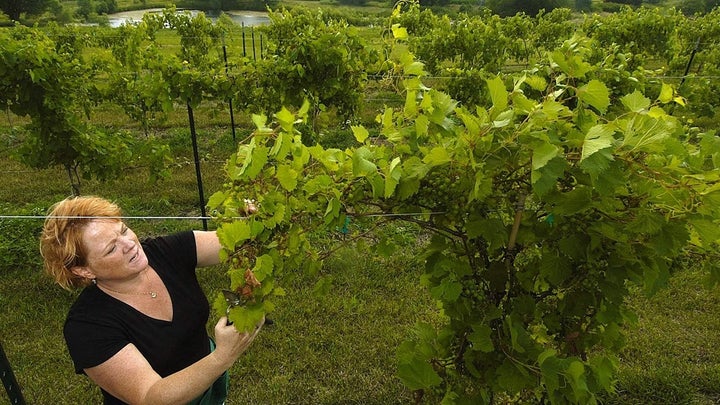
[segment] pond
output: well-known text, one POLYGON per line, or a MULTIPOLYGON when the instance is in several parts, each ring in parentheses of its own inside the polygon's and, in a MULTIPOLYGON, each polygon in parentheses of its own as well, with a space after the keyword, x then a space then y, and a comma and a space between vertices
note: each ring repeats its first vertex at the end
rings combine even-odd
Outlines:
MULTIPOLYGON (((247 26, 255 26, 269 24, 270 22, 267 12, 253 11, 225 11, 233 21, 239 24, 247 26)), ((154 9, 139 10, 108 14, 108 22, 111 27, 118 27, 125 23, 131 23, 140 21, 145 13, 162 13, 163 9, 158 8, 154 9)), ((193 17, 201 12, 197 10, 178 10, 178 12, 189 12, 193 17)), ((218 17, 206 13, 207 16, 214 21, 218 17)))

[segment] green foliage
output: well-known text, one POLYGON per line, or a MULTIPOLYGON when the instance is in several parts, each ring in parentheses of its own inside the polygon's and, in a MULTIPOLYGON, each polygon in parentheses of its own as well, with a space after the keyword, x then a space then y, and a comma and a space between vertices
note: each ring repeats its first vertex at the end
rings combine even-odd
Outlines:
POLYGON ((426 86, 421 79, 426 74, 404 45, 405 31, 396 26, 392 30, 400 42, 391 54, 393 62, 410 77, 404 80, 405 105, 397 109, 388 108, 378 116, 380 136, 373 139, 365 127, 352 127, 358 146, 342 150, 303 145, 296 124, 306 119, 307 104, 295 114, 283 108, 270 124, 263 115, 254 118, 257 129, 252 139, 228 159, 226 186, 212 197, 209 205, 219 217, 233 289, 248 268, 263 273, 267 297, 272 296, 278 278, 299 267, 313 275, 321 266, 323 257, 307 236, 319 230, 342 228, 348 216, 381 215, 412 221, 433 236, 424 254, 425 268, 422 280, 450 320, 440 328, 419 325, 414 336, 398 348, 399 376, 408 386, 449 403, 491 403, 502 395, 560 403, 595 403, 599 392, 612 390, 617 361, 612 354, 623 345, 621 326, 633 316, 624 303, 630 281, 652 293, 665 284, 676 259, 691 253, 717 273, 717 243, 720 233, 712 224, 720 217, 717 156, 720 151, 712 133, 691 133, 663 108, 681 100, 671 86, 663 85, 655 101, 637 90, 615 97, 600 77, 613 66, 598 67, 585 62, 591 42, 579 36, 568 41, 533 70, 514 75, 489 77, 486 81, 488 101, 474 108, 462 107, 448 95, 426 86), (257 198, 261 210, 247 219, 235 220, 244 198, 257 198), (597 346, 611 350, 608 355, 589 355, 597 346))
POLYGON ((368 0, 338 0, 338 4, 345 5, 358 6, 362 6, 366 5, 367 1, 368 0))
POLYGON ((639 6, 644 2, 641 0, 614 0, 610 1, 605 1, 608 2, 609 2, 621 4, 625 4, 635 6, 639 6))
POLYGON ((410 48, 417 58, 425 63, 426 68, 431 74, 456 76, 456 70, 483 70, 489 72, 499 71, 509 63, 518 62, 531 63, 548 51, 555 49, 575 31, 575 24, 571 20, 571 9, 559 8, 549 12, 541 11, 533 18, 521 13, 505 19, 485 12, 474 16, 462 14, 452 19, 447 16, 437 16, 428 10, 421 10, 416 6, 410 6, 407 11, 391 18, 391 22, 406 28, 411 39, 410 48))
POLYGON ((512 16, 521 13, 528 15, 536 15, 542 11, 540 10, 550 11, 559 8, 570 8, 574 5, 571 1, 565 0, 487 0, 484 5, 500 16, 512 16))
MULTIPOLYGON (((39 235, 41 230, 42 224, 38 222, 34 223, 30 221, 15 220, 17 221, 4 220, 0 222, 0 246, 2 246, 4 253, 0 259, 0 272, 5 272, 15 270, 19 263, 24 263, 30 258, 37 257, 37 247, 36 243, 30 244, 24 242, 28 235, 39 235)), ((25 215, 38 215, 40 210, 33 211, 22 213, 25 215)), ((39 260, 28 264, 40 265, 39 260)))
POLYGON ((248 97, 262 101, 258 105, 263 107, 263 111, 277 111, 282 105, 299 107, 306 99, 310 101, 314 116, 328 108, 334 108, 341 117, 349 118, 358 112, 366 78, 366 67, 379 57, 369 50, 355 29, 344 21, 331 18, 324 18, 322 11, 315 12, 305 9, 299 9, 292 12, 281 10, 270 14, 272 24, 261 29, 267 39, 266 54, 264 60, 260 62, 258 68, 262 77, 260 82, 255 85, 256 90, 248 97))
POLYGON ((0 0, 0 9, 13 20, 18 21, 22 14, 35 15, 40 14, 46 10, 54 2, 50 0, 0 0))
POLYGON ((95 7, 95 12, 99 14, 109 14, 118 11, 117 0, 96 0, 95 7))
MULTIPOLYGON (((119 174, 138 155, 132 155, 137 146, 133 137, 121 131, 110 131, 91 126, 83 117, 89 114, 90 104, 96 92, 91 80, 97 74, 94 66, 83 63, 81 52, 82 48, 75 33, 68 35, 74 41, 54 41, 39 31, 18 26, 0 34, 0 41, 3 46, 0 62, 2 97, 0 103, 18 116, 30 116, 29 134, 17 152, 21 160, 32 168, 44 168, 58 165, 63 167, 69 176, 73 194, 80 194, 80 177, 110 178, 119 174)), ((154 162, 164 162, 163 148, 151 148, 158 153, 144 157, 154 162)))
POLYGON ((592 0, 575 0, 575 5, 574 9, 580 11, 590 11, 592 7, 592 0))
POLYGON ((617 13, 601 18, 597 15, 587 16, 581 27, 589 36, 598 40, 603 47, 615 44, 623 46, 625 50, 633 54, 662 59, 668 62, 672 56, 671 51, 671 40, 675 36, 680 22, 681 14, 674 9, 665 10, 654 8, 641 8, 634 10, 629 7, 625 7, 617 13))
MULTIPOLYGON (((717 22, 720 17, 720 8, 716 8, 712 12, 681 20, 677 31, 677 35, 672 43, 674 58, 668 63, 668 70, 674 74, 681 75, 688 71, 690 78, 683 83, 683 92, 688 99, 688 105, 686 111, 696 118, 701 117, 716 117, 716 106, 720 104, 719 82, 713 79, 720 71, 716 61, 720 52, 720 26, 717 22), (692 76, 704 76, 695 78, 692 76)), ((717 125, 713 123, 708 123, 711 127, 717 125)))
POLYGON ((77 3, 77 7, 76 11, 77 15, 78 15, 86 19, 88 19, 93 12, 94 10, 92 0, 78 0, 77 3))
POLYGON ((421 9, 417 3, 413 2, 401 2, 398 4, 405 7, 402 13, 394 13, 390 22, 398 24, 407 30, 408 34, 414 37, 425 35, 438 23, 440 17, 435 14, 428 8, 421 9))
POLYGON ((118 10, 117 0, 78 0, 75 13, 86 20, 90 18, 93 14, 102 15, 113 13, 118 10))

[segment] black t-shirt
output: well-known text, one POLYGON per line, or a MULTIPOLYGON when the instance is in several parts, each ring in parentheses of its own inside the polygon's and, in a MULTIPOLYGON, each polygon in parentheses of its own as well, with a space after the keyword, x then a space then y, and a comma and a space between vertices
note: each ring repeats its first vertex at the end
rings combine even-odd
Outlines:
MULTIPOLYGON (((163 377, 174 373, 192 364, 211 352, 206 327, 209 317, 209 303, 198 282, 195 271, 197 264, 195 240, 193 233, 189 231, 168 236, 143 241, 142 245, 149 262, 163 281, 171 297, 173 308, 173 320, 169 322, 149 317, 130 306, 112 297, 93 285, 85 288, 69 311, 64 328, 65 339, 77 373, 84 373, 83 369, 97 366, 113 356, 129 343, 134 344, 157 373, 163 377)), ((123 402, 103 391, 106 404, 122 404, 123 402)))

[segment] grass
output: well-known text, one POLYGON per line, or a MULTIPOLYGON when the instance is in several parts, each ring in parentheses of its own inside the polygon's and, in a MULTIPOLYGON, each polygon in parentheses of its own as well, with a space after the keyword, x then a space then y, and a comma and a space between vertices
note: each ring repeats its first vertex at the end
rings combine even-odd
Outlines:
POLYGON ((717 313, 720 308, 720 288, 707 289, 703 282, 706 275, 699 270, 691 268, 674 275, 668 287, 649 299, 638 292, 631 297, 630 305, 639 316, 637 325, 628 329, 626 349, 621 353, 618 393, 609 403, 626 404, 720 404, 720 336, 717 332, 720 328, 720 318, 717 313))

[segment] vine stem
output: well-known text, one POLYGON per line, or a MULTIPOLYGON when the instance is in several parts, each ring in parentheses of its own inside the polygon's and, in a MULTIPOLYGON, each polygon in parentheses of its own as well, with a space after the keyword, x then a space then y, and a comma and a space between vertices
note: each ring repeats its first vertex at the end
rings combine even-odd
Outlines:
POLYGON ((367 236, 367 235, 371 235, 374 230, 380 227, 386 223, 391 222, 391 219, 387 219, 379 221, 366 231, 360 234, 354 236, 349 239, 342 241, 345 243, 340 243, 335 247, 319 255, 320 259, 322 260, 326 259, 340 249, 345 246, 349 243, 363 238, 367 236))
POLYGON ((505 300, 509 303, 509 301, 514 289, 515 280, 513 276, 513 266, 516 253, 516 242, 523 213, 525 209, 525 203, 527 195, 523 192, 518 197, 518 199, 515 204, 515 215, 513 225, 509 239, 505 258, 505 262, 509 285, 509 287, 505 296, 505 300))
POLYGON ((516 241, 523 213, 525 209, 525 201, 527 196, 524 193, 519 195, 518 201, 515 205, 515 216, 513 225, 508 243, 508 251, 511 252, 515 249, 516 241))

